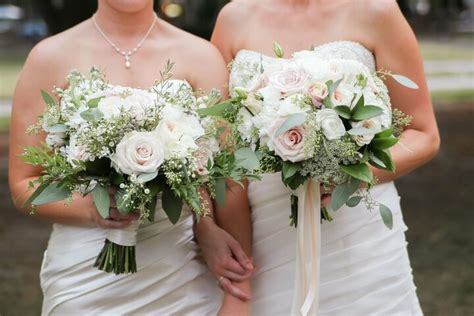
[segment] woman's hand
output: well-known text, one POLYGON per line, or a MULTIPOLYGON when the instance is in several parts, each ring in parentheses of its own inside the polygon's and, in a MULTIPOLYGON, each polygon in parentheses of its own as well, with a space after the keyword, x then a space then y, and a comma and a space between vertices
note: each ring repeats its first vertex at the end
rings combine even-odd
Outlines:
POLYGON ((115 200, 115 196, 116 190, 111 189, 109 190, 110 204, 109 217, 105 219, 99 214, 93 203, 90 209, 90 218, 92 223, 96 226, 105 229, 123 229, 127 227, 134 221, 138 220, 140 216, 138 213, 134 212, 128 214, 124 214, 120 213, 116 207, 115 200))
POLYGON ((250 305, 249 301, 243 301, 239 299, 232 296, 226 295, 224 299, 223 303, 218 313, 218 316, 243 316, 250 315, 250 305))
POLYGON ((253 274, 254 270, 253 264, 243 250, 239 243, 228 233, 216 225, 212 218, 203 218, 195 225, 194 229, 196 240, 201 248, 205 260, 209 268, 216 278, 220 285, 225 291, 242 300, 250 300, 250 294, 245 292, 235 285, 233 282, 240 282, 248 279, 253 274))

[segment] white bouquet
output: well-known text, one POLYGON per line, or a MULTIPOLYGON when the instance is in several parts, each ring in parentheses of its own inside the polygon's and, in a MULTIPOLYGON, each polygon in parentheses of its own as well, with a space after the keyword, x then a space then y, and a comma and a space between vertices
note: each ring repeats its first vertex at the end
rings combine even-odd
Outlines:
MULTIPOLYGON (((30 185, 35 190, 26 204, 35 206, 53 202, 72 199, 72 194, 91 195, 99 213, 106 219, 109 215, 110 202, 109 195, 110 188, 116 188, 115 199, 117 210, 122 213, 139 212, 141 221, 147 218, 152 221, 159 192, 163 209, 174 224, 178 221, 184 202, 199 216, 205 216, 210 210, 201 195, 202 189, 207 189, 212 197, 222 204, 224 198, 226 177, 239 180, 241 168, 237 166, 233 155, 221 149, 218 142, 222 129, 213 118, 201 119, 195 110, 211 105, 220 99, 216 91, 207 96, 196 97, 190 85, 183 81, 170 80, 170 64, 162 75, 162 80, 148 90, 109 85, 98 70, 94 68, 90 71, 90 79, 75 70, 67 77, 68 85, 66 89, 54 89, 60 100, 57 104, 48 93, 41 91, 47 106, 38 123, 30 128, 30 132, 46 132, 45 146, 26 148, 22 157, 25 162, 43 168, 43 174, 30 185)), ((128 273, 136 271, 135 254, 136 234, 139 222, 124 230, 108 230, 104 248, 94 265, 107 272, 128 273)))

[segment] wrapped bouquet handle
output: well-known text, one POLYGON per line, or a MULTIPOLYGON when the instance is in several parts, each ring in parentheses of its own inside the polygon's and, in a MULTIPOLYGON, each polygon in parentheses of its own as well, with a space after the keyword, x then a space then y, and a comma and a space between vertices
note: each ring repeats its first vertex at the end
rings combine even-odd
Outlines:
POLYGON ((320 266, 321 238, 321 210, 320 183, 310 179, 297 189, 296 194, 298 198, 298 213, 296 259, 295 282, 295 288, 291 315, 300 315, 305 316, 318 314, 319 300, 320 266))

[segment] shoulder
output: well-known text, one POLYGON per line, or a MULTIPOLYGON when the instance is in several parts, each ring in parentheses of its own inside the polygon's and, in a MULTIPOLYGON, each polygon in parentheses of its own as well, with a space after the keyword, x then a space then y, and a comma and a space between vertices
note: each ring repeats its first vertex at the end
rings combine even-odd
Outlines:
POLYGON ((258 10, 260 5, 258 1, 250 0, 234 0, 225 5, 219 13, 217 20, 216 27, 231 27, 242 26, 243 22, 247 20, 251 16, 258 10))
POLYGON ((382 25, 386 24, 388 18, 390 20, 401 16, 401 12, 396 0, 361 0, 359 1, 354 1, 350 6, 352 13, 356 17, 364 21, 373 25, 382 25))

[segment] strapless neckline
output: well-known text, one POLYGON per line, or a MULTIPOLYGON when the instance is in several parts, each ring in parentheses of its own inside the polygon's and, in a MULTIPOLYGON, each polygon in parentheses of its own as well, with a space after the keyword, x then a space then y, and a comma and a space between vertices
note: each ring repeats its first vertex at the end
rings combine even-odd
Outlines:
MULTIPOLYGON (((161 83, 157 83, 146 88, 134 87, 130 86, 126 86, 118 84, 108 83, 109 86, 114 88, 125 89, 138 90, 147 92, 156 87, 160 86, 161 83)), ((183 79, 170 79, 165 82, 167 83, 171 83, 172 85, 177 84, 183 84, 192 87, 190 83, 187 80, 183 79)))
MULTIPOLYGON (((302 50, 294 52, 293 54, 305 51, 312 51, 310 50, 316 51, 333 46, 348 45, 352 45, 362 50, 366 53, 370 54, 374 59, 375 57, 374 53, 371 50, 361 43, 356 41, 346 40, 336 40, 338 41, 333 41, 320 44, 312 47, 312 49, 302 50)), ((235 59, 241 54, 246 53, 250 53, 257 54, 269 59, 274 59, 276 60, 281 58, 266 55, 268 54, 261 53, 257 51, 249 49, 240 49, 236 54, 234 58, 235 59)), ((289 58, 283 58, 283 60, 291 60, 293 57, 289 58)))

